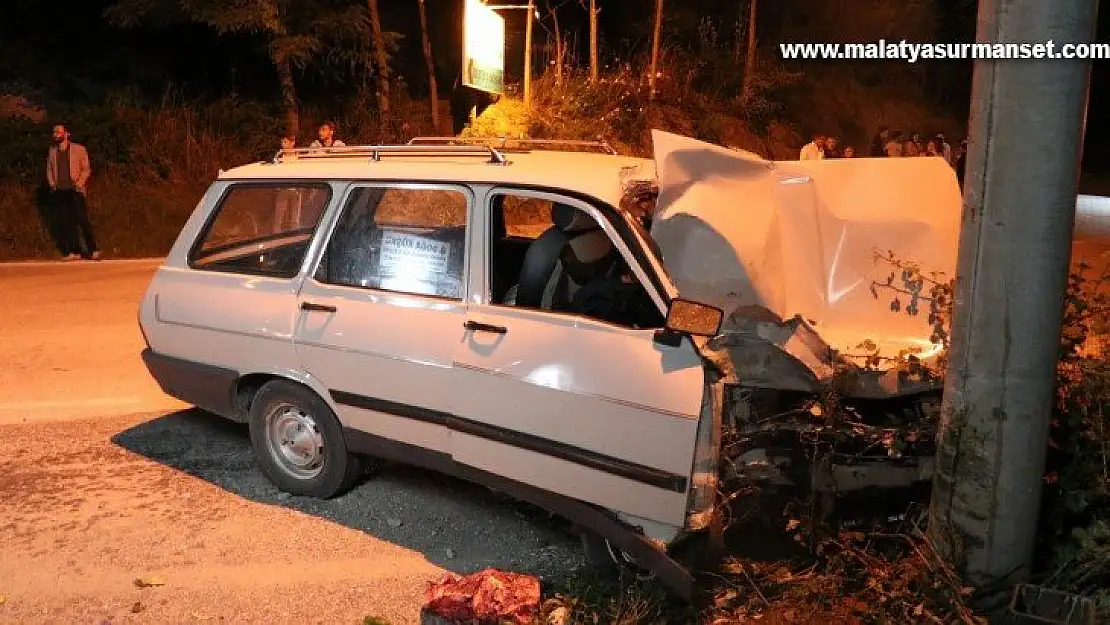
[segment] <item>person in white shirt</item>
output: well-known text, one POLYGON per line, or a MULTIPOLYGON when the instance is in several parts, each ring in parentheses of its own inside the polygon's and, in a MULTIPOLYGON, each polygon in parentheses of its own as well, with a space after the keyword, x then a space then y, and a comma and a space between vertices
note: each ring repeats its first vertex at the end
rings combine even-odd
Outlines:
POLYGON ((826 142, 824 135, 819 134, 815 134, 812 141, 804 146, 800 152, 799 160, 820 160, 824 158, 824 153, 826 142))
POLYGON ((953 157, 951 145, 947 142, 943 133, 938 133, 935 140, 937 141, 940 154, 949 165, 953 165, 953 157))
POLYGON ((326 121, 318 128, 318 139, 309 144, 311 148, 330 147, 345 147, 345 143, 338 139, 334 139, 335 129, 335 124, 330 121, 326 121))

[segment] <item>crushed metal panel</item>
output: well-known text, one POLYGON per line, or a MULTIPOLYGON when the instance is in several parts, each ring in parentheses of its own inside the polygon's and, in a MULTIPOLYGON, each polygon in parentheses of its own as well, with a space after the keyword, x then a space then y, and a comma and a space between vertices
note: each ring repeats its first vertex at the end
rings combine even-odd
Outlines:
POLYGON ((851 492, 869 488, 890 489, 908 486, 918 482, 932 480, 935 470, 935 458, 927 457, 916 463, 902 466, 885 463, 871 463, 851 465, 833 464, 829 473, 822 479, 815 480, 814 488, 819 491, 836 492, 851 492))
MULTIPOLYGON (((890 301, 898 293, 884 286, 894 267, 875 260, 875 254, 893 251, 897 259, 919 263, 926 275, 935 270, 950 280, 956 268, 961 204, 959 189, 953 170, 940 158, 886 159, 836 159, 817 161, 764 161, 755 156, 669 133, 653 131, 659 194, 652 233, 663 251, 666 266, 682 296, 723 307, 727 316, 737 311, 761 309, 783 321, 800 314, 832 348, 849 353, 863 340, 872 339, 887 356, 907 348, 922 350, 922 358, 934 352, 926 303, 917 316, 891 312, 890 301), (878 285, 879 299, 871 295, 872 285, 878 285)), ((892 286, 901 287, 898 274, 892 286)))

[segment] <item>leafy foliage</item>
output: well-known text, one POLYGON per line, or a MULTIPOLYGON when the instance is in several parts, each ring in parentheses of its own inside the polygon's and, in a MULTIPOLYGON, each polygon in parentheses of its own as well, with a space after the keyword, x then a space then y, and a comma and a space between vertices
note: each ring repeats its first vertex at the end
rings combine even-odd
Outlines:
MULTIPOLYGON (((1094 597, 1102 618, 1110 618, 1110 518, 1110 362, 1104 349, 1106 337, 1110 335, 1110 274, 1090 276, 1090 266, 1081 262, 1070 275, 1066 295, 1057 369, 1057 400, 1053 410, 1042 507, 1039 552, 1042 560, 1040 580, 1044 585, 1075 594, 1094 597)), ((885 282, 872 284, 872 295, 878 300, 883 292, 890 296, 890 310, 915 316, 923 304, 928 306, 930 323, 935 327, 931 340, 945 349, 934 374, 944 376, 953 303, 954 281, 932 274, 926 277, 916 264, 899 260, 890 253, 876 255, 877 260, 890 264, 894 269, 885 282)))
POLYGON ((931 343, 941 348, 938 357, 927 367, 916 357, 920 350, 905 350, 892 358, 881 356, 873 341, 861 343, 858 347, 867 350, 864 363, 870 368, 874 368, 885 362, 906 363, 913 372, 930 376, 941 381, 947 366, 947 351, 950 344, 950 326, 954 303, 955 277, 945 280, 942 272, 929 271, 927 276, 918 264, 897 258, 892 250, 885 253, 875 252, 875 261, 891 266, 891 271, 884 282, 871 282, 870 293, 878 301, 883 293, 890 297, 889 306, 891 312, 897 314, 902 313, 915 317, 921 315, 923 304, 928 308, 928 323, 934 329, 929 339, 931 343))
POLYGON ((504 98, 489 108, 463 135, 484 137, 509 135, 542 138, 593 140, 604 139, 623 153, 647 156, 651 154, 650 131, 660 129, 780 158, 792 158, 798 138, 777 117, 781 104, 770 100, 780 96, 772 80, 787 82, 793 78, 779 71, 769 70, 758 82, 757 96, 748 107, 741 106, 736 97, 720 98, 697 88, 699 77, 706 71, 701 62, 676 47, 662 51, 663 74, 658 82, 655 100, 649 103, 650 87, 643 73, 630 64, 603 74, 597 82, 591 83, 584 72, 565 71, 560 81, 550 72, 534 82, 533 109, 530 113, 516 98, 504 98), (776 130, 784 139, 780 143, 771 141, 769 134, 776 130), (758 114, 762 130, 756 131, 751 120, 758 114), (755 106, 765 106, 757 113, 755 106))
MULTIPOLYGON (((125 28, 147 25, 154 27, 166 27, 185 22, 201 23, 221 34, 247 34, 260 36, 267 56, 274 64, 287 63, 300 71, 314 65, 317 69, 338 68, 351 71, 373 73, 371 54, 372 31, 366 2, 331 0, 120 0, 105 10, 105 17, 110 23, 125 28)), ((384 33, 388 52, 394 53, 404 37, 401 33, 384 33)))
POLYGON ((1110 275, 1090 275, 1090 266, 1082 264, 1070 276, 1064 311, 1064 323, 1057 374, 1057 399, 1051 429, 1042 524, 1040 551, 1049 570, 1045 583, 1075 593, 1095 596, 1102 619, 1110 618, 1110 454, 1110 363, 1103 348, 1110 318, 1110 295, 1106 290, 1110 275))

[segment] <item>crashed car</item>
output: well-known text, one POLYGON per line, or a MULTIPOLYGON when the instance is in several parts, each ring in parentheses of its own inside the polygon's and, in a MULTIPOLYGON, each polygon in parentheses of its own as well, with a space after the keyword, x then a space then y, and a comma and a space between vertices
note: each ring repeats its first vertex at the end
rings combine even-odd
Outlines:
MULTIPOLYGON (((167 395, 247 425, 258 467, 278 488, 291 494, 327 498, 345 492, 381 459, 422 466, 477 482, 564 516, 582 527, 587 547, 651 570, 680 594, 690 596, 693 579, 671 552, 714 525, 722 480, 769 470, 781 480, 805 481, 814 469, 784 443, 824 428, 820 404, 832 382, 865 429, 893 413, 917 420, 938 391, 936 383, 897 371, 854 366, 841 353, 865 338, 889 349, 908 346, 928 361, 932 328, 924 316, 896 315, 870 294, 874 284, 890 285, 871 248, 893 246, 925 265, 948 271, 954 265, 959 198, 954 175, 938 158, 775 163, 680 136, 655 131, 655 159, 561 149, 557 144, 521 141, 506 145, 432 138, 402 145, 287 150, 270 160, 221 172, 195 209, 141 301, 139 320, 147 346, 142 359, 167 395)), ((867 446, 830 455, 832 489, 927 480, 931 472, 925 452, 874 453, 867 446)))

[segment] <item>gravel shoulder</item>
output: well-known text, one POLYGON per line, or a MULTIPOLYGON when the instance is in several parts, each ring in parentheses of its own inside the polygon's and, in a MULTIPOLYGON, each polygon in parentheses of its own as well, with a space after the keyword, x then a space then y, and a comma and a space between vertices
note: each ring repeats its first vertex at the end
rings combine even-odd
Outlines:
POLYGON ((578 541, 559 520, 464 482, 402 466, 389 466, 344 496, 325 502, 280 494, 255 468, 245 428, 195 410, 104 418, 0 425, 0 437, 11 452, 0 458, 0 550, 0 623, 248 622, 357 623, 370 614, 396 624, 417 623, 425 584, 448 570, 465 573, 489 567, 536 574, 547 580, 571 574, 584 563, 578 541), (138 589, 136 578, 165 584, 138 589))

